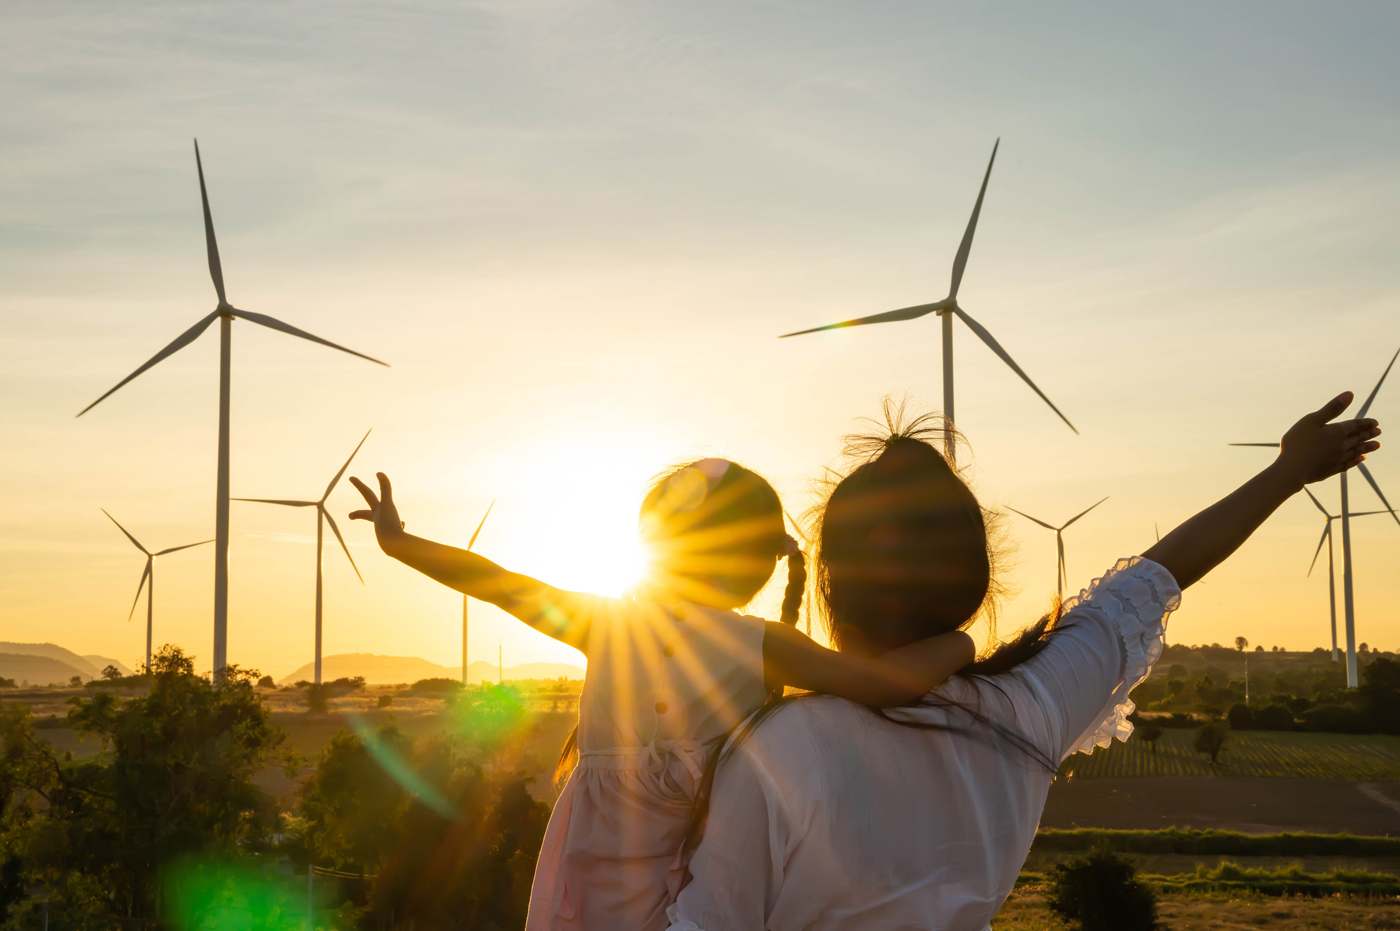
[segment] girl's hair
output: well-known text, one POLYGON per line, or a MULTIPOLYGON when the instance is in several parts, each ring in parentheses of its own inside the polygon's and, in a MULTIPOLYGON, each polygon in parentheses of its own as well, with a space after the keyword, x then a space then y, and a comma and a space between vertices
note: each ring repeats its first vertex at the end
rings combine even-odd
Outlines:
POLYGON ((757 473, 727 459, 707 458, 681 465, 656 476, 645 494, 639 513, 640 534, 654 555, 659 584, 683 598, 692 593, 721 593, 738 606, 749 603, 772 575, 775 559, 788 553, 783 508, 774 488, 757 473))
MULTIPOLYGON (((681 598, 718 592, 739 607, 752 600, 772 576, 777 557, 787 557, 788 575, 780 620, 791 625, 797 622, 807 578, 804 557, 784 528, 784 512, 780 499, 768 481, 751 470, 727 459, 705 458, 676 466, 655 477, 646 490, 639 513, 639 531, 655 557, 653 569, 660 577, 653 583, 681 598)), ((554 775, 556 783, 567 777, 577 759, 577 727, 565 745, 554 775)))
MULTIPOLYGON (((945 449, 962 439, 940 415, 927 414, 906 421, 904 407, 887 400, 884 406, 885 434, 847 436, 845 452, 856 464, 843 479, 833 481, 826 502, 816 507, 819 533, 817 584, 828 634, 838 650, 849 631, 859 630, 875 649, 882 651, 969 626, 980 613, 994 630, 998 600, 1004 592, 996 579, 998 515, 982 508, 965 481, 930 440, 941 440, 945 449)), ((1026 737, 983 714, 978 700, 962 703, 931 692, 909 705, 946 709, 951 723, 931 723, 891 717, 876 707, 871 712, 895 724, 917 729, 955 731, 1000 741, 1027 756, 1036 765, 1054 773, 1057 763, 1026 737)), ((1046 646, 1061 612, 1057 600, 1048 613, 1013 639, 957 673, 998 689, 995 677, 1030 659, 1046 646)), ((724 752, 712 754, 695 802, 686 846, 698 844, 716 768, 756 728, 783 705, 804 696, 775 697, 731 734, 724 752)))

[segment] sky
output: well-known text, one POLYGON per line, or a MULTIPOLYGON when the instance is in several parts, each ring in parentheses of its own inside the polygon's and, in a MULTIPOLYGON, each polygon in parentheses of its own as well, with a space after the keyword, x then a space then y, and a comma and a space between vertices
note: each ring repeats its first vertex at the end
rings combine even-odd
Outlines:
MULTIPOLYGON (((1385 3, 1098 4, 602 2, 142 4, 11 0, 0 16, 0 538, 0 640, 46 641, 135 663, 145 645, 141 619, 127 620, 144 559, 101 513, 104 507, 152 550, 213 537, 218 328, 75 420, 76 414, 212 308, 191 139, 198 136, 230 301, 389 362, 382 367, 240 321, 233 330, 232 491, 237 497, 316 498, 368 429, 350 474, 389 473, 410 531, 462 545, 494 499, 478 551, 561 586, 616 594, 635 563, 635 511, 646 479, 685 456, 726 454, 768 475, 794 514, 812 505, 823 470, 840 467, 841 439, 891 395, 930 411, 942 400, 937 317, 778 341, 781 333, 939 299, 994 141, 1002 140, 959 298, 1080 430, 1076 436, 964 326, 955 331, 958 424, 974 450, 969 475, 982 501, 1057 523, 1110 496, 1065 535, 1072 591, 1263 468, 1270 453, 1226 444, 1270 440, 1343 388, 1368 393, 1400 343, 1400 57, 1400 9, 1385 3)), ((1287 503, 1236 556, 1187 593, 1168 639, 1309 649, 1329 643, 1325 558, 1306 576, 1323 518, 1302 496, 1287 503)), ((460 662, 460 597, 377 552, 369 526, 344 520, 358 496, 344 483, 329 498, 364 584, 327 534, 325 652, 415 655, 451 666, 460 662)), ((313 512, 233 503, 229 659, 280 677, 311 658, 316 532, 313 512)), ((1400 649, 1400 525, 1383 515, 1353 523, 1358 640, 1400 649)), ((212 546, 159 560, 154 635, 209 661, 212 639, 212 546)), ((1041 614, 1055 588, 1053 535, 1009 514, 1002 636, 1041 614)), ((583 662, 581 655, 476 602, 472 605, 471 660, 583 662)), ((1383 450, 1369 462, 1383 489, 1400 497, 1400 462, 1383 450)), ((1391 375, 1371 414, 1400 418, 1400 377, 1391 375)), ((780 577, 751 610, 775 616, 780 577)), ((1354 509, 1380 506, 1370 490, 1354 481, 1354 509)), ((1336 480, 1315 490, 1335 510, 1336 480)))

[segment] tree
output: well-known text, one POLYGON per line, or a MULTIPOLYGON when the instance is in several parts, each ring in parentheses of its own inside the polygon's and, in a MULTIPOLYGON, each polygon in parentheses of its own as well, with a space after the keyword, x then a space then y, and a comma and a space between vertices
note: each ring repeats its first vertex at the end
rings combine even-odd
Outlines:
POLYGON ((1359 690, 1365 712, 1373 728, 1381 733, 1394 734, 1400 733, 1400 662, 1383 657, 1379 657, 1367 664, 1362 673, 1362 684, 1359 690))
POLYGON ((46 884, 55 915, 54 928, 155 928, 162 901, 161 869, 167 864, 211 854, 239 857, 262 846, 279 821, 273 799, 251 780, 270 763, 280 763, 291 776, 296 760, 284 746, 285 737, 253 692, 250 673, 231 666, 214 681, 194 675, 192 658, 168 645, 153 659, 151 690, 145 696, 122 700, 111 690, 70 698, 69 723, 80 732, 99 737, 105 752, 81 763, 60 756, 48 742, 34 739, 28 710, 6 708, 0 718, 4 749, 0 789, 6 844, 21 856, 26 885, 46 884))
POLYGON ((1052 868, 1047 904, 1053 912, 1072 926, 1087 931, 1151 931, 1158 927, 1155 895, 1151 887, 1137 877, 1133 863, 1126 858, 1107 850, 1097 850, 1084 857, 1077 857, 1052 868))
POLYGON ((1157 753, 1157 742, 1161 738, 1164 729, 1159 721, 1153 717, 1142 721, 1136 725, 1136 732, 1139 738, 1149 744, 1154 755, 1157 753))
POLYGON ((1242 652, 1249 646, 1249 642, 1244 636, 1237 636, 1234 640, 1236 650, 1242 652))
POLYGON ((75 688, 80 687, 84 684, 81 676, 76 675, 70 678, 68 685, 75 688))
POLYGON ((102 679, 109 681, 115 681, 120 680, 124 677, 120 670, 115 666, 110 664, 102 670, 102 679))
POLYGON ((1197 751, 1209 755, 1212 766, 1218 765, 1218 755, 1226 749, 1229 737, 1229 726, 1225 721, 1217 720, 1211 720, 1196 731, 1194 746, 1197 751))
POLYGON ((1255 725, 1255 716, 1251 708, 1243 703, 1237 703, 1231 706, 1226 715, 1226 720, 1232 730, 1251 730, 1255 725))

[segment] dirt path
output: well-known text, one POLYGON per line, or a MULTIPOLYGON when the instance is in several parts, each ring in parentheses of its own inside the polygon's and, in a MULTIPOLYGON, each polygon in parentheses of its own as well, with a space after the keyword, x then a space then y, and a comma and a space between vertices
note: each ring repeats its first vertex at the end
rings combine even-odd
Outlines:
POLYGON ((1153 829, 1173 826, 1264 833, 1291 831, 1360 833, 1370 835, 1400 835, 1400 782, 1357 783, 1342 780, 1157 777, 1060 781, 1052 787, 1040 825, 1048 828, 1091 827, 1130 829, 1153 829))

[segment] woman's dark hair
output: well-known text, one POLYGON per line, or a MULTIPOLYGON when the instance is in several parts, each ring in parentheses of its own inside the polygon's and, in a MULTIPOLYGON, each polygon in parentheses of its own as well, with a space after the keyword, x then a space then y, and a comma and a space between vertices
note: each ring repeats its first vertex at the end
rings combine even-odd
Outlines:
MULTIPOLYGON (((847 436, 845 452, 856 464, 845 477, 833 483, 826 501, 815 509, 818 527, 817 587, 830 640, 837 647, 857 629, 876 650, 886 650, 968 626, 981 614, 995 631, 996 608, 1002 592, 995 575, 997 515, 982 508, 971 489, 931 440, 940 439, 945 449, 962 439, 941 416, 928 414, 906 421, 904 407, 887 400, 884 407, 885 434, 847 436)), ((1034 764, 1054 772, 1057 763, 1026 737, 984 715, 977 703, 958 702, 933 693, 910 703, 914 707, 942 707, 962 723, 935 724, 891 717, 877 707, 871 712, 893 723, 917 729, 957 731, 1001 741, 1026 755, 1034 764)), ((1030 659, 1045 647, 1061 611, 1057 601, 1043 618, 958 673, 997 689, 996 677, 1030 659)), ((731 734, 724 752, 712 754, 697 795, 687 845, 698 843, 716 767, 753 731, 784 704, 805 696, 775 697, 731 734)))

